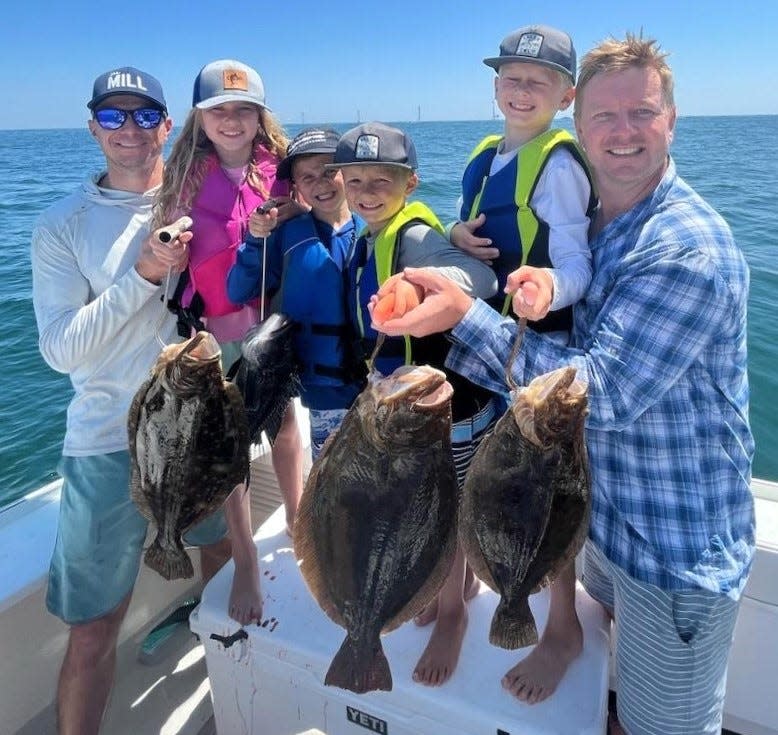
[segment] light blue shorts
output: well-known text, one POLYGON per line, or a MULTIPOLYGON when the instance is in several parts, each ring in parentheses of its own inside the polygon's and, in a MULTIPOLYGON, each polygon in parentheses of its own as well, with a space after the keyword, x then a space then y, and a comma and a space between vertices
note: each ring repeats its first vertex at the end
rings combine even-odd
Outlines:
MULTIPOLYGON (((137 576, 148 524, 129 497, 129 451, 121 451, 109 454, 80 457, 62 456, 58 469, 63 479, 57 537, 51 562, 46 602, 48 610, 68 624, 82 623, 102 617, 118 606, 131 591, 137 576)), ((184 537, 187 544, 201 546, 215 543, 225 536, 227 528, 223 512, 219 511, 192 528, 184 537)))
POLYGON ((312 460, 315 460, 321 452, 323 446, 330 434, 339 428, 348 411, 347 409, 341 409, 319 410, 309 409, 309 416, 312 460))
POLYGON ((619 721, 629 735, 719 735, 721 731, 728 659, 739 603, 725 596, 701 589, 666 591, 634 579, 608 560, 591 541, 587 539, 582 582, 588 592, 610 610, 616 623, 615 662, 617 683, 617 713, 619 721))

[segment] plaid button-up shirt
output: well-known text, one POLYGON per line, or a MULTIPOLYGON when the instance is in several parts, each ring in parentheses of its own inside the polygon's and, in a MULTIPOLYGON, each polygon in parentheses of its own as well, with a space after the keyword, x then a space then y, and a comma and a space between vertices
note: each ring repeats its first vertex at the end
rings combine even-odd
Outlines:
MULTIPOLYGON (((747 265, 724 220, 676 174, 672 160, 655 192, 606 226, 591 242, 594 276, 585 298, 575 306, 575 323, 569 348, 527 330, 512 373, 519 384, 566 364, 576 365, 579 375, 588 381, 590 411, 585 428, 592 477, 593 509, 589 534, 610 560, 637 579, 667 589, 699 587, 738 598, 746 580, 755 550, 755 517, 750 485, 753 442, 748 420, 746 314, 749 279, 747 265)), ((515 322, 501 317, 479 300, 451 333, 455 341, 446 364, 477 384, 505 393, 504 369, 516 331, 515 322)))

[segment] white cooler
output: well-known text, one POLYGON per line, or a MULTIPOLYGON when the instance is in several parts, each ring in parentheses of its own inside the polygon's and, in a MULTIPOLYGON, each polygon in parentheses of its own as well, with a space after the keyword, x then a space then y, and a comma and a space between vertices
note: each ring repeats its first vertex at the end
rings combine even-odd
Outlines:
MULTIPOLYGON (((414 683, 410 675, 427 642, 433 626, 419 628, 410 622, 381 638, 393 676, 393 691, 358 694, 323 684, 325 673, 346 632, 329 620, 310 596, 298 569, 289 538, 285 533, 282 507, 256 532, 264 606, 262 624, 242 628, 228 617, 226 610, 233 569, 231 563, 221 570, 205 588, 200 605, 191 616, 190 626, 204 644, 218 735, 293 735, 315 729, 331 735, 365 735, 370 732, 393 735, 599 735, 605 732, 608 689, 609 625, 602 610, 579 586, 576 605, 584 630, 584 651, 570 668, 554 695, 542 703, 529 707, 502 690, 500 680, 504 673, 531 649, 505 651, 488 643, 488 628, 498 597, 487 589, 469 603, 469 624, 456 673, 444 686, 433 688, 414 683)), ((548 595, 543 591, 531 598, 531 608, 541 631, 547 615, 548 595)))

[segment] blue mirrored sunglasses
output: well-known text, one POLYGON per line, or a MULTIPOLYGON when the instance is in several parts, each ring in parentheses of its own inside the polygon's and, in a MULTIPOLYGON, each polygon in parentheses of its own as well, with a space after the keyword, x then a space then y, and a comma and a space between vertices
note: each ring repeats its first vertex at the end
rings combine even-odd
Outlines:
POLYGON ((101 128, 108 130, 116 130, 122 127, 130 115, 136 124, 140 129, 149 130, 155 128, 161 123, 165 116, 164 112, 157 108, 144 108, 132 110, 126 110, 115 108, 102 108, 94 112, 95 119, 101 128))

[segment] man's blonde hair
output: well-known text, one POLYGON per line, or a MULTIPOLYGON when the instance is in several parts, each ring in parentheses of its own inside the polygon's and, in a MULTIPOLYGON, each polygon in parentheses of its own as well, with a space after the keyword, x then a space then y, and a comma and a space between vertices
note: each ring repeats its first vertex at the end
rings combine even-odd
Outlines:
POLYGON ((579 70, 576 95, 575 116, 578 116, 586 86, 596 74, 621 71, 631 68, 646 68, 656 70, 660 77, 663 101, 666 107, 674 107, 674 83, 671 69, 666 61, 667 53, 661 51, 657 42, 653 39, 645 39, 628 32, 624 40, 619 40, 611 37, 602 41, 583 57, 579 70))

